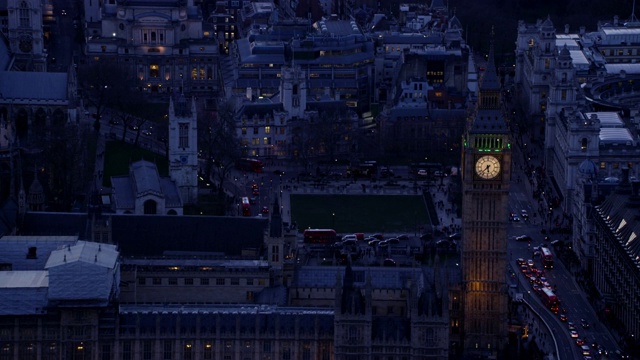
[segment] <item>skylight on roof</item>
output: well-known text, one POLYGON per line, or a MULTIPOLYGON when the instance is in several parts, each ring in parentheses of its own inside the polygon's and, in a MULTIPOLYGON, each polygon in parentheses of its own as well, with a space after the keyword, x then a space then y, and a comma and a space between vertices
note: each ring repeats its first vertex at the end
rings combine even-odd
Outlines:
POLYGON ((624 219, 623 218, 619 225, 617 229, 617 231, 620 231, 626 224, 626 220, 624 219))
POLYGON ((637 236, 634 231, 629 237, 629 239, 626 243, 626 246, 629 246, 632 242, 633 241, 637 238, 637 236))

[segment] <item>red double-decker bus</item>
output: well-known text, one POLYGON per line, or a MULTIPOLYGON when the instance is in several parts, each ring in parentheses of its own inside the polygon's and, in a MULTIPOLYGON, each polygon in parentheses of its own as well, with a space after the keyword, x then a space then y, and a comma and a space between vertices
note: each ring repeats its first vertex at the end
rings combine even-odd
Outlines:
POLYGON ((331 229, 306 229, 303 235, 305 244, 330 244, 335 242, 337 237, 335 230, 331 229))
POLYGON ((545 269, 552 269, 553 267, 554 259, 553 261, 553 256, 551 252, 548 248, 542 247, 540 252, 541 252, 542 263, 545 269))
POLYGON ((540 291, 542 301, 546 307, 556 314, 558 313, 560 302, 557 297, 555 293, 550 289, 546 287, 543 287, 541 293, 540 291))
POLYGON ((241 202, 241 206, 242 216, 251 216, 251 214, 250 201, 248 197, 242 197, 241 202))
POLYGON ((248 171, 258 173, 262 173, 264 166, 263 162, 261 160, 248 158, 242 158, 236 160, 235 165, 236 169, 243 171, 248 171))

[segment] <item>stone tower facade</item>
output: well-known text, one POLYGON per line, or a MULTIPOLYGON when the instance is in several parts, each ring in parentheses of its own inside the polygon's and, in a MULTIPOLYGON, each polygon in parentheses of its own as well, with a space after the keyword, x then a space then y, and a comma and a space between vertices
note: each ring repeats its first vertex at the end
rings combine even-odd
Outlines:
POLYGON ((549 95, 549 84, 554 73, 556 50, 556 34, 554 25, 548 17, 545 21, 539 21, 533 26, 527 26, 523 21, 519 22, 516 44, 516 66, 515 83, 518 88, 520 100, 523 104, 526 115, 538 120, 542 121, 546 108, 546 102, 549 95))
POLYGON ((572 208, 573 195, 577 182, 578 169, 581 163, 588 159, 598 159, 600 150, 599 145, 600 122, 594 114, 584 113, 584 97, 576 77, 576 71, 573 65, 569 50, 565 46, 558 52, 553 79, 550 84, 550 95, 547 101, 547 105, 545 133, 545 162, 549 176, 552 176, 561 187, 567 189, 563 201, 566 208, 572 208), (563 159, 557 159, 556 154, 563 154, 563 159))
POLYGON ((282 95, 282 102, 284 109, 288 114, 288 118, 303 118, 306 107, 306 96, 307 92, 306 79, 306 74, 298 67, 283 67, 281 71, 281 77, 280 92, 282 95))
POLYGON ((14 54, 16 59, 14 67, 20 70, 27 71, 34 71, 43 72, 47 70, 46 53, 44 48, 43 29, 43 2, 35 0, 8 0, 8 34, 10 50, 14 54))
POLYGON ((192 98, 190 105, 182 94, 175 102, 170 98, 169 113, 169 171, 171 179, 175 182, 179 190, 183 204, 193 204, 197 203, 198 181, 198 160, 197 137, 197 116, 195 102, 192 98))
MULTIPOLYGON (((575 69, 573 65, 570 53, 566 45, 559 52, 555 64, 554 75, 549 85, 549 95, 547 99, 547 104, 545 116, 547 123, 545 127, 545 164, 553 164, 553 151, 556 146, 556 141, 555 137, 559 134, 557 127, 562 126, 566 122, 566 118, 565 114, 572 112, 578 106, 577 96, 579 92, 575 69)), ((553 168, 549 169, 553 172, 553 168)))
POLYGON ((508 299, 505 289, 504 270, 506 266, 507 250, 508 195, 511 178, 511 146, 509 132, 501 104, 501 87, 497 76, 492 49, 489 56, 488 65, 480 86, 477 108, 470 112, 470 125, 463 143, 462 168, 463 205, 462 216, 462 238, 463 307, 462 336, 465 355, 493 356, 505 346, 507 341, 507 321, 508 299))
POLYGON ((370 353, 372 334, 372 306, 371 302, 372 296, 371 278, 368 276, 364 289, 356 287, 353 270, 349 261, 345 270, 344 279, 339 275, 337 281, 335 302, 334 333, 334 338, 335 360, 345 360, 355 358, 370 353))

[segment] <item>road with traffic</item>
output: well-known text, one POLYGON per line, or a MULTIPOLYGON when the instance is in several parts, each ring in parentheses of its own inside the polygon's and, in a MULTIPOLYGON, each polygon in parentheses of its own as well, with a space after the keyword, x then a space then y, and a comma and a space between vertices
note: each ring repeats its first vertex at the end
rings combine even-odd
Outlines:
POLYGON ((584 291, 578 285, 573 275, 557 257, 557 248, 550 244, 560 238, 548 231, 548 224, 539 214, 538 202, 533 198, 533 191, 525 173, 519 165, 526 162, 516 150, 514 154, 514 167, 515 171, 511 185, 509 204, 511 211, 515 216, 510 218, 510 225, 508 229, 508 247, 510 268, 517 274, 519 280, 517 289, 540 316, 542 321, 548 325, 556 341, 560 359, 584 359, 583 349, 578 344, 582 342, 590 347, 590 356, 595 359, 606 358, 605 352, 612 352, 618 348, 614 338, 605 326, 601 324, 584 291), (544 271, 544 276, 560 301, 560 310, 556 315, 545 307, 538 293, 533 287, 532 280, 523 273, 517 263, 517 259, 533 260, 536 268, 544 271), (554 256, 554 265, 552 269, 544 269, 539 254, 535 252, 540 245, 550 249, 554 256), (517 241, 518 236, 526 235, 530 237, 530 241, 517 241), (572 336, 569 323, 574 323, 576 334, 572 336), (523 216, 523 210, 528 216, 523 216), (581 320, 585 320, 584 327, 581 320))

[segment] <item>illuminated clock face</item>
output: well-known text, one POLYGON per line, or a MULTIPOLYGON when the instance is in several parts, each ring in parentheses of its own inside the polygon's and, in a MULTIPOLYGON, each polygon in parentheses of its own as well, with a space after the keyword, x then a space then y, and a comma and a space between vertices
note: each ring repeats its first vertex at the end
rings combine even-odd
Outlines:
POLYGON ((484 179, 492 179, 496 177, 500 172, 500 163, 498 159, 493 156, 487 155, 483 156, 476 161, 475 170, 477 175, 484 179))

